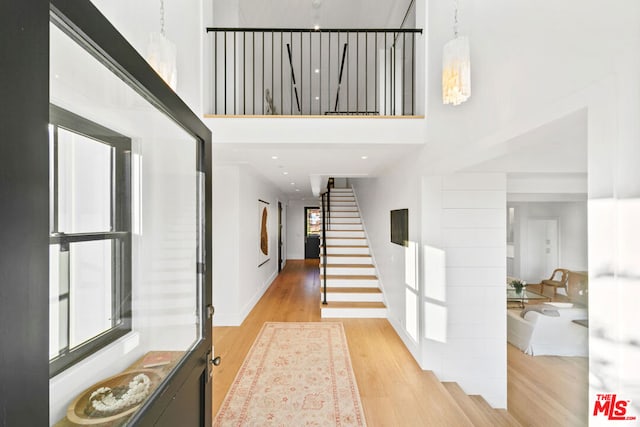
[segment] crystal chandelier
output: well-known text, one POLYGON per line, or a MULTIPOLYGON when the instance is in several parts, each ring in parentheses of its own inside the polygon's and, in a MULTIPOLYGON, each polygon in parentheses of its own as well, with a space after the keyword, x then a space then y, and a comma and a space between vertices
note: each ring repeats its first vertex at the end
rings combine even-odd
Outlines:
POLYGON ((454 25, 454 38, 445 44, 443 50, 442 91, 443 103, 446 104, 458 105, 467 100, 471 94, 470 63, 470 56, 469 41, 467 37, 458 36, 458 4, 455 0, 454 25))
POLYGON ((163 79, 175 92, 177 86, 177 73, 176 48, 174 44, 166 38, 164 27, 164 0, 160 0, 160 33, 151 33, 147 50, 146 59, 151 66, 163 79))

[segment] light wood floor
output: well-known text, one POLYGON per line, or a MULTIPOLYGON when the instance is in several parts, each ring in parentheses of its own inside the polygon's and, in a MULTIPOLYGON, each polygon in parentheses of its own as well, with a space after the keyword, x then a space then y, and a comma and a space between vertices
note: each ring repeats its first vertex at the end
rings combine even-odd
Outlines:
MULTIPOLYGON (((421 370, 388 321, 384 319, 341 319, 344 325, 354 369, 368 426, 468 426, 472 425, 450 394, 432 373, 421 370)), ((588 366, 585 358, 531 357, 508 345, 508 397, 509 413, 524 426, 587 426, 587 386, 588 366)), ((217 412, 241 364, 264 322, 269 321, 320 321, 318 261, 290 261, 240 327, 214 327, 214 352, 222 358, 222 364, 214 369, 213 410, 217 412)))

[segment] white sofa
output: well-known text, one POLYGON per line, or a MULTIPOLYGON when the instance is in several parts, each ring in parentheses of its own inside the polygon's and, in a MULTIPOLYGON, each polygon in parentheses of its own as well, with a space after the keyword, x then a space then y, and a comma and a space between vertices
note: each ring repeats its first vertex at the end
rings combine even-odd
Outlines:
POLYGON ((588 328, 573 322, 571 320, 588 319, 587 308, 575 307, 556 307, 547 302, 548 309, 557 310, 559 316, 555 317, 536 311, 527 311, 522 318, 520 309, 507 309, 507 332, 508 342, 517 347, 527 354, 535 356, 542 355, 575 356, 588 356, 588 328))

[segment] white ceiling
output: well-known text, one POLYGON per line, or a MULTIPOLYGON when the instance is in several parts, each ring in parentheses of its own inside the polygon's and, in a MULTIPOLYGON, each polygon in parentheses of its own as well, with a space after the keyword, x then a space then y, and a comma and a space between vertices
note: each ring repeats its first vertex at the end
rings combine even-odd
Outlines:
POLYGON ((496 148, 492 158, 468 168, 467 171, 482 172, 533 173, 587 173, 587 109, 582 109, 558 119, 504 142, 496 148))
POLYGON ((404 13, 412 0, 268 0, 240 0, 239 4, 241 25, 249 27, 276 27, 313 28, 316 24, 324 28, 374 28, 399 27, 404 13), (399 22, 388 22, 391 20, 399 22))
POLYGON ((237 164, 248 165, 257 173, 272 183, 291 200, 312 197, 311 180, 319 176, 330 177, 373 177, 389 167, 400 158, 420 150, 423 146, 414 144, 214 144, 214 165, 237 164))

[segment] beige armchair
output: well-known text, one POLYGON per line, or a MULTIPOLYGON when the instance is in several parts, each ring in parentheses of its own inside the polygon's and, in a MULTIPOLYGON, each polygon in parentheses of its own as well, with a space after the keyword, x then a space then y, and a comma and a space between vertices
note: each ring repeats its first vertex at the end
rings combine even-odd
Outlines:
POLYGON ((569 270, 565 269, 555 269, 549 279, 543 280, 541 282, 541 291, 544 292, 544 286, 550 286, 554 287, 554 297, 557 293, 557 288, 564 288, 567 295, 568 295, 568 290, 567 286, 569 275, 569 270))

